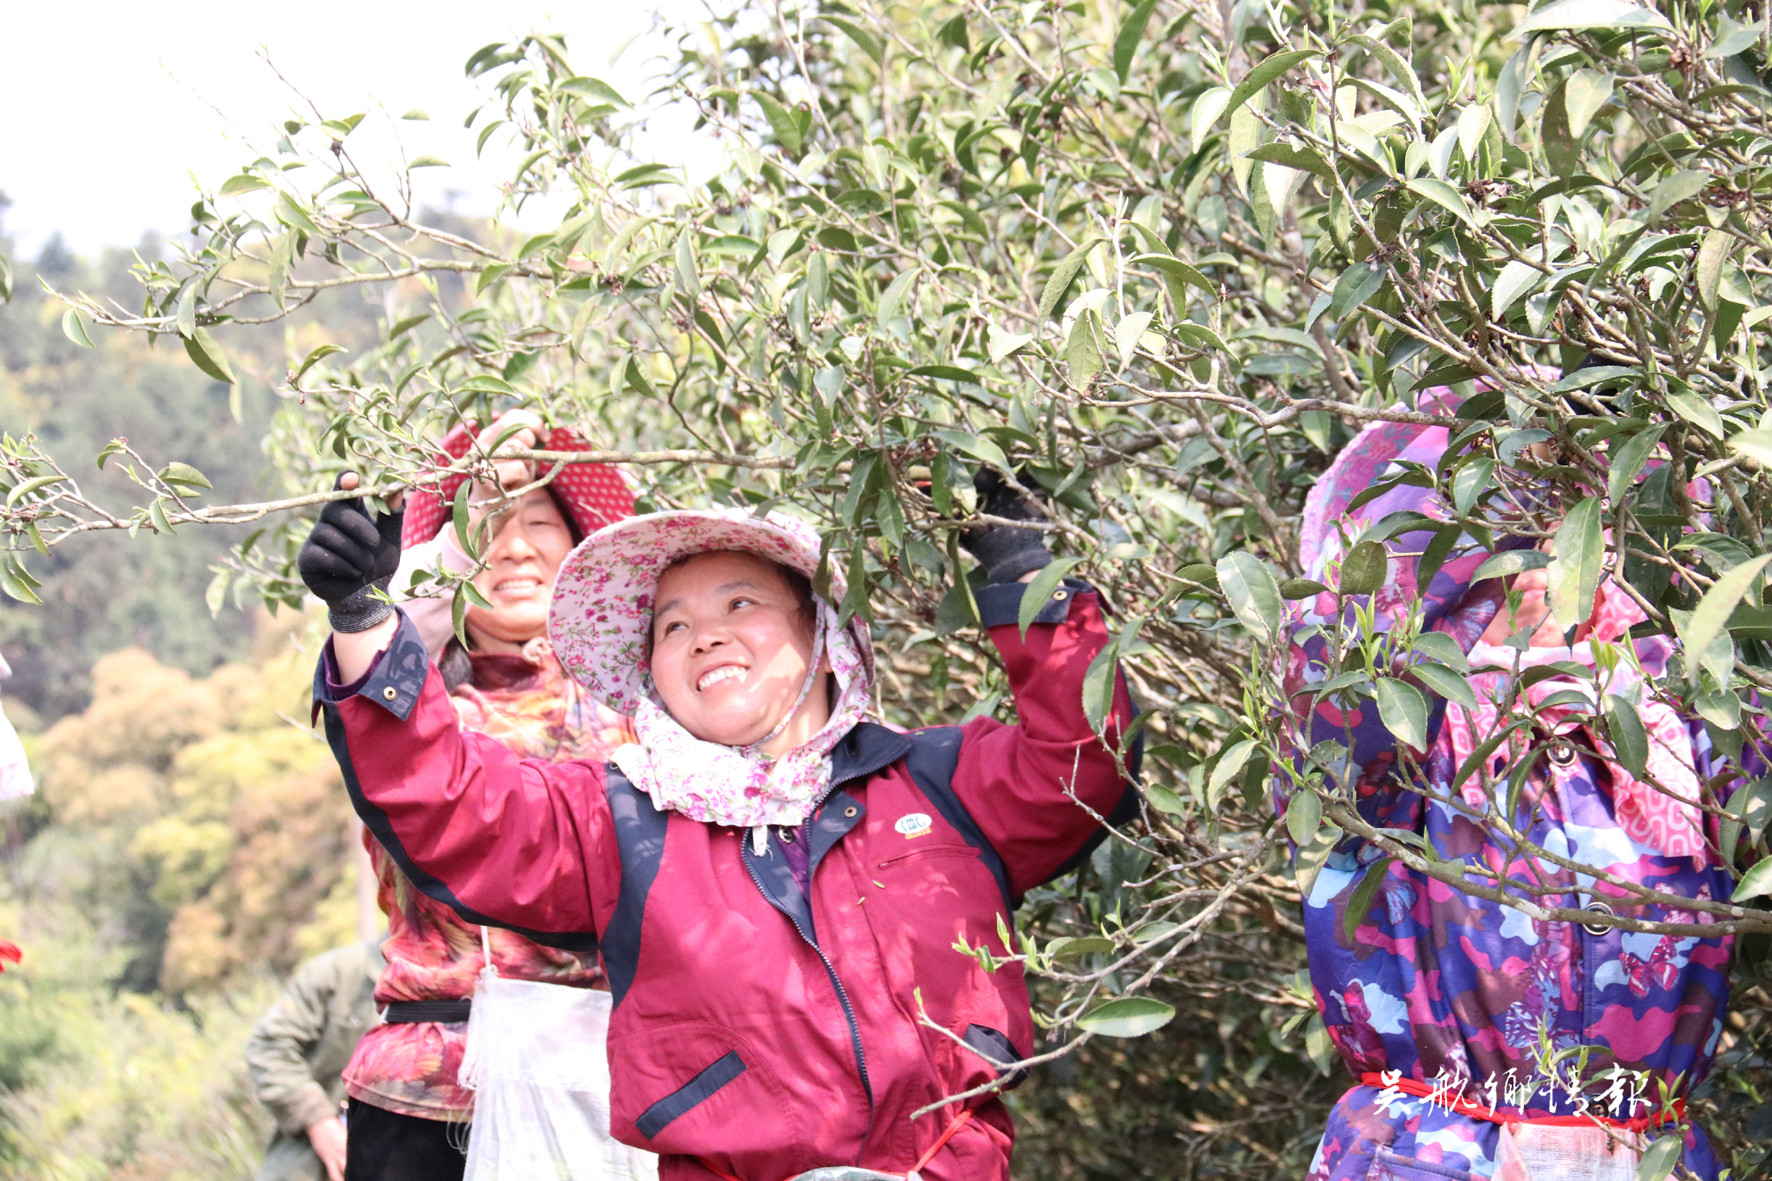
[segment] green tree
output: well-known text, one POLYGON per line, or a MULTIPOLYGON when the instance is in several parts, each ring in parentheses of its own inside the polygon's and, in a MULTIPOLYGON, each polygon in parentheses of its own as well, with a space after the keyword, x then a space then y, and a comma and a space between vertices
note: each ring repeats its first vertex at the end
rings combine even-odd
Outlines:
MULTIPOLYGON (((631 464, 647 504, 791 502, 819 518, 888 659, 883 673, 909 721, 998 710, 1002 683, 980 642, 955 535, 972 517, 969 469, 988 462, 1049 493, 1059 563, 1107 588, 1121 629, 1114 642, 1146 706, 1148 813, 1076 880, 1031 901, 1024 934, 1054 1042, 1135 1075, 1149 1059, 1108 1039, 1150 1028, 1200 1080, 1185 1099, 1102 1070, 1067 1086, 1051 1072, 1027 1107, 1094 1111, 1103 1130, 1159 1129, 1134 1163, 1110 1147, 1040 1158, 1038 1176, 1294 1171, 1311 1138, 1296 1102, 1328 1055, 1301 979, 1285 843, 1264 802, 1268 758, 1297 748, 1259 648, 1276 636, 1284 596, 1316 592, 1293 579, 1301 494, 1354 430, 1381 420, 1447 425, 1464 448, 1439 470, 1404 474, 1442 488, 1465 529, 1506 528, 1556 545, 1551 598, 1567 617, 1609 573, 1687 655, 1657 690, 1702 720, 1725 749, 1762 734, 1757 691, 1772 684, 1762 589, 1772 441, 1759 347, 1769 317, 1766 23, 1744 4, 1561 0, 1533 8, 1423 2, 856 3, 738 9, 683 35, 660 92, 694 104, 728 164, 699 186, 645 156, 630 99, 574 69, 556 37, 486 46, 467 61, 489 96, 470 121, 519 149, 502 222, 471 233, 415 214, 404 185, 378 190, 352 158, 353 113, 291 120, 276 150, 202 196, 200 241, 176 261, 137 268, 148 296, 139 316, 69 292, 68 333, 79 340, 101 323, 177 340, 202 371, 227 381, 237 325, 287 316, 343 287, 386 294, 378 341, 342 354, 322 340, 293 361, 269 444, 287 496, 225 505, 170 453, 132 456, 135 501, 101 511, 39 441, 10 440, 7 589, 30 594, 24 555, 82 530, 163 529, 311 509, 345 466, 386 490, 414 482, 443 430, 518 402, 589 431, 597 459, 631 464), (513 215, 547 193, 567 206, 556 226, 519 233, 513 215), (1456 415, 1412 409, 1413 394, 1447 384, 1466 397, 1456 415)), ((1765 952, 1772 873, 1759 861, 1730 903, 1693 902, 1744 940, 1744 1013, 1724 1056, 1745 1068, 1765 1042, 1765 952)), ((294 602, 288 559, 306 524, 289 518, 235 554, 218 581, 294 602)), ((1454 877, 1406 842, 1361 827, 1316 748, 1298 786, 1318 802, 1315 837, 1351 830, 1432 875, 1454 877)), ((1426 707, 1424 693, 1369 645, 1349 655, 1337 692, 1426 707)), ((1719 819, 1742 865, 1763 854, 1772 792, 1742 791, 1719 819)))

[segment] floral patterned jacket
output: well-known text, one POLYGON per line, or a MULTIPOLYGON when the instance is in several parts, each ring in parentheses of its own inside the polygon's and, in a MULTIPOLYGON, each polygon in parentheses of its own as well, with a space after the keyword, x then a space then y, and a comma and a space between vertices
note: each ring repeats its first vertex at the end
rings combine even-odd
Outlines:
MULTIPOLYGON (((1416 834, 1439 859, 1503 871, 1514 882, 1539 884, 1544 905, 1703 925, 1715 919, 1674 906, 1627 904, 1614 886, 1556 864, 1558 856, 1682 898, 1728 899, 1733 881, 1717 855, 1715 827, 1700 813, 1639 782, 1610 758, 1606 737, 1553 693, 1595 691, 1592 679, 1553 674, 1526 691, 1539 714, 1487 755, 1488 775, 1457 776, 1475 749, 1529 712, 1506 700, 1507 673, 1481 671, 1486 664, 1525 668, 1567 661, 1591 670, 1621 654, 1606 690, 1635 702, 1652 741, 1651 776, 1694 795, 1724 766, 1702 729, 1647 693, 1630 665, 1628 629, 1643 616, 1618 588, 1603 583, 1594 614, 1570 646, 1514 648, 1480 641, 1503 604, 1501 579, 1472 580, 1489 552, 1465 537, 1425 587, 1415 577, 1429 532, 1412 532, 1389 540, 1389 576, 1370 600, 1350 596, 1346 625, 1369 608, 1371 635, 1393 634, 1418 597, 1425 611, 1421 631, 1439 631, 1469 657, 1478 709, 1440 701, 1429 711, 1427 748, 1414 754, 1426 780, 1406 785, 1396 773, 1399 739, 1383 726, 1372 699, 1325 698, 1313 706, 1308 690, 1328 677, 1326 630, 1336 626, 1336 598, 1325 593, 1295 606, 1282 677, 1306 744, 1351 738, 1358 811, 1371 825, 1416 834), (1530 740, 1547 746, 1520 789, 1514 823, 1545 856, 1509 845, 1470 818, 1494 803, 1505 812, 1509 776, 1530 740)), ((1310 975, 1319 1012, 1344 1063, 1356 1077, 1387 1072, 1492 1106, 1538 1115, 1574 1113, 1568 1093, 1545 1083, 1546 1051, 1594 1046, 1581 1077, 1598 1081, 1611 1066, 1623 1069, 1599 1095, 1620 1116, 1651 1114, 1662 1084, 1683 1095, 1710 1068, 1729 996, 1730 938, 1639 934, 1600 923, 1547 922, 1444 884, 1393 860, 1379 872, 1380 850, 1349 835, 1330 852, 1304 898, 1310 975), (1350 937, 1346 914, 1368 872, 1384 873, 1350 937)), ((1334 1107, 1310 1174, 1313 1180, 1375 1177, 1420 1181, 1495 1175, 1499 1127, 1403 1089, 1360 1085, 1334 1107)), ((1446 429, 1376 423, 1346 449, 1308 498, 1301 550, 1306 575, 1333 586, 1333 570, 1363 529, 1393 513, 1412 510, 1442 521, 1453 514, 1431 489, 1400 485, 1349 512, 1348 504, 1404 460, 1435 467, 1448 445, 1446 429)), ((1716 1177, 1716 1165, 1701 1129, 1687 1129, 1685 1165, 1702 1178, 1716 1177)), ((1647 638, 1633 645, 1644 676, 1663 673, 1672 650, 1664 638, 1647 638)), ((1287 809, 1291 766, 1276 767, 1277 807, 1287 809)))
MULTIPOLYGON (((452 700, 463 727, 489 735, 521 755, 556 762, 578 759, 600 760, 628 737, 625 720, 590 700, 550 654, 539 667, 515 656, 475 655, 471 679, 455 690, 452 700)), ((389 935, 382 949, 387 962, 374 990, 377 1003, 470 998, 484 961, 479 928, 462 920, 450 907, 415 890, 367 831, 363 837, 378 876, 378 902, 388 919, 389 935)), ((350 1096, 389 1111, 430 1119, 461 1121, 471 1118, 473 1095, 456 1084, 465 1039, 466 1023, 377 1024, 364 1036, 343 1075, 350 1096)), ((603 987, 595 955, 550 949, 503 928, 488 929, 495 966, 505 977, 587 987, 603 987)))

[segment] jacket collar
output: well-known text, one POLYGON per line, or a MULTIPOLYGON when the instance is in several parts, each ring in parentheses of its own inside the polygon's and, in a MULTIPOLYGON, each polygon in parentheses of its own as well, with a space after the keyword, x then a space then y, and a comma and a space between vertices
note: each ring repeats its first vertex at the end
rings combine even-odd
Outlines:
POLYGON ((869 776, 904 757, 913 747, 909 736, 875 723, 864 721, 856 725, 831 752, 831 787, 836 788, 848 782, 869 776))

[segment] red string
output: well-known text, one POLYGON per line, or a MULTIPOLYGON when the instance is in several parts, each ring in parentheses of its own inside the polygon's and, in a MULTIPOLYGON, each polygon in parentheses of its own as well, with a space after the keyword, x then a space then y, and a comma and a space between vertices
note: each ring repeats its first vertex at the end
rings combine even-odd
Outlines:
POLYGON ((1388 1088, 1417 1097, 1429 1099, 1442 1106, 1473 1118, 1504 1125, 1528 1124, 1538 1126, 1577 1127, 1601 1124, 1631 1132, 1646 1132, 1664 1123, 1683 1122, 1686 1117, 1685 1098, 1676 1098, 1671 1105, 1671 1110, 1625 1120, 1598 1115, 1530 1116, 1514 1111, 1506 1111, 1484 1106, 1412 1078, 1400 1077, 1393 1079, 1375 1072, 1366 1072, 1359 1077, 1363 1085, 1380 1089, 1388 1088))

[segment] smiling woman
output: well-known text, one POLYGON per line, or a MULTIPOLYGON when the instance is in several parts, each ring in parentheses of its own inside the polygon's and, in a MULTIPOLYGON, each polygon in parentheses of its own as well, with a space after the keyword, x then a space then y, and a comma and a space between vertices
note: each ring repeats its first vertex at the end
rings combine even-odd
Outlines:
MULTIPOLYGON (((470 606, 465 615, 465 626, 474 651, 520 654, 525 644, 544 634, 554 578, 564 557, 579 538, 550 491, 537 488, 495 517, 489 530, 492 539, 484 555, 486 566, 472 581, 491 606, 470 606)), ((476 485, 471 500, 495 500, 497 493, 483 485, 476 485)))
POLYGON ((786 569, 758 555, 732 551, 697 554, 670 566, 659 579, 652 634, 651 678, 670 714, 698 739, 738 747, 755 747, 764 755, 774 756, 801 746, 826 725, 830 715, 829 695, 813 691, 816 675, 812 664, 816 622, 809 588, 795 586, 786 569))

